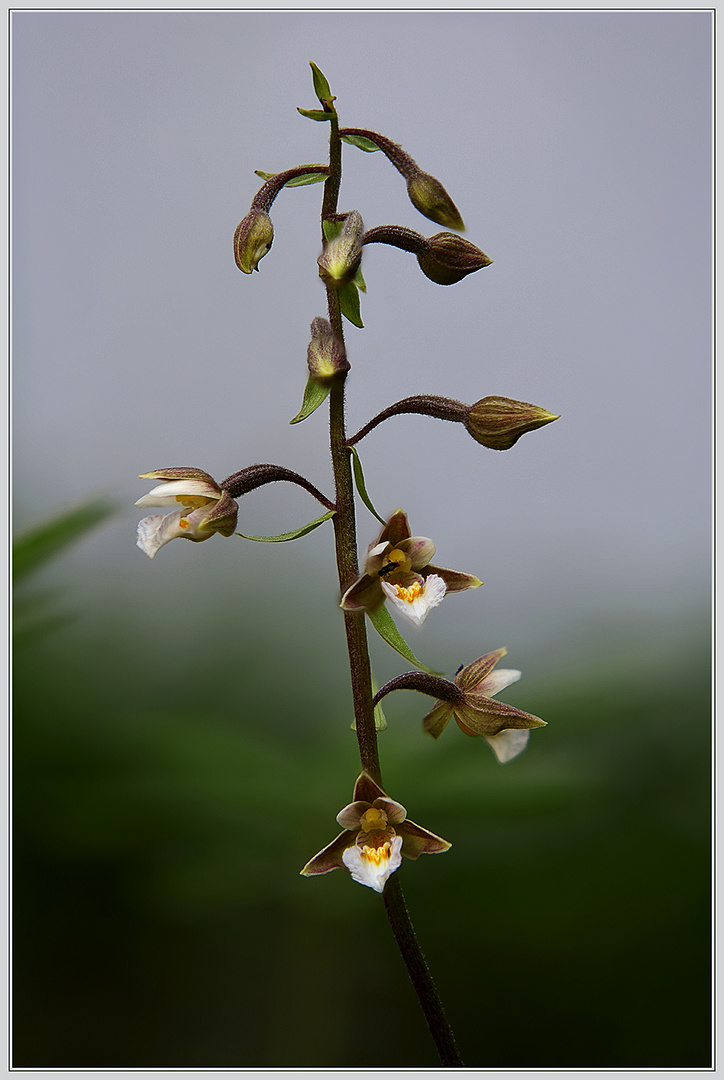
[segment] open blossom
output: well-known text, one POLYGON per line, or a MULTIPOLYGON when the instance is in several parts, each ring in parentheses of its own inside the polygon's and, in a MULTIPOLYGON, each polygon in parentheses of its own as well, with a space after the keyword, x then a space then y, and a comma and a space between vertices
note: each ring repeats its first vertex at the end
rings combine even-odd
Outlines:
POLYGON ((353 796, 353 802, 340 811, 336 819, 344 831, 308 862, 300 873, 305 876, 321 875, 338 868, 347 868, 354 880, 381 893, 389 876, 399 868, 403 855, 415 861, 422 853, 440 853, 452 847, 449 842, 410 821, 404 807, 390 798, 385 793, 368 774, 363 772, 356 781, 353 796))
POLYGON ((229 537, 236 528, 238 509, 236 501, 217 485, 209 474, 200 469, 179 467, 141 474, 140 479, 155 479, 165 481, 135 503, 138 508, 161 506, 177 507, 174 513, 149 515, 139 523, 137 546, 152 559, 160 548, 175 538, 183 538, 196 542, 203 542, 216 532, 229 537))
POLYGON ((462 698, 455 702, 437 701, 434 707, 423 719, 423 729, 437 739, 453 716, 463 732, 470 736, 482 735, 493 750, 501 764, 511 760, 525 749, 529 738, 529 729, 547 724, 539 718, 493 699, 494 695, 520 678, 521 671, 501 669, 493 671, 494 666, 506 653, 506 648, 485 655, 457 672, 453 682, 462 692, 462 698))
POLYGON ((377 541, 368 551, 364 572, 342 597, 341 605, 344 610, 363 610, 374 612, 387 598, 398 611, 420 627, 430 611, 441 603, 447 592, 455 592, 478 587, 483 583, 475 576, 434 566, 429 563, 436 550, 435 544, 428 538, 411 536, 407 515, 399 508, 386 523, 377 541))

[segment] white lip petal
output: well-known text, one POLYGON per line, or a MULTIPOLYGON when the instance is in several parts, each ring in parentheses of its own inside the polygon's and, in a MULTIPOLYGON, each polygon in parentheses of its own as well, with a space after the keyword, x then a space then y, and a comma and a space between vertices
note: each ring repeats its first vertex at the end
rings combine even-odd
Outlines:
POLYGON ((505 764, 520 754, 527 746, 530 733, 529 729, 507 729, 493 736, 484 736, 486 742, 490 745, 501 764, 505 764))
POLYGON ((205 517, 206 509, 202 507, 190 512, 181 510, 165 515, 152 515, 143 519, 138 526, 137 546, 152 559, 158 550, 175 538, 183 538, 195 541, 207 540, 212 534, 212 530, 200 528, 200 523, 205 517))
POLYGON ((151 515, 141 520, 138 525, 137 532, 137 545, 149 558, 153 558, 159 549, 176 537, 185 535, 179 526, 181 511, 173 514, 165 515, 151 515))
POLYGON ((475 690, 490 698, 521 678, 521 671, 512 669, 502 669, 492 671, 475 690))
POLYGON ((395 608, 416 625, 421 626, 431 610, 442 602, 447 591, 444 580, 436 575, 430 575, 425 579, 420 591, 416 596, 407 590, 383 580, 381 584, 384 592, 395 608))
POLYGON ((342 860, 349 871, 354 881, 367 886, 379 893, 383 892, 385 884, 390 875, 400 867, 402 859, 401 853, 402 837, 395 835, 389 843, 389 850, 381 854, 381 849, 377 849, 376 855, 369 854, 355 844, 345 850, 342 854, 342 860))

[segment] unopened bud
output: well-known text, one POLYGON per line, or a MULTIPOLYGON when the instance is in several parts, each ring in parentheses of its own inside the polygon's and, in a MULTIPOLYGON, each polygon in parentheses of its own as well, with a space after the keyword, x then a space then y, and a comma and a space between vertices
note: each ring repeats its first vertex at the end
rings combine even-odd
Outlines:
POLYGON ((499 450, 509 450, 522 435, 545 425, 560 417, 532 404, 503 397, 489 396, 477 402, 469 408, 465 422, 467 429, 476 441, 492 449, 499 450))
POLYGON ((258 270, 258 263, 269 250, 273 241, 273 226, 270 218, 265 211, 258 209, 253 209, 238 225, 234 235, 234 253, 236 264, 241 271, 248 274, 254 270, 258 270))
POLYGON ((465 239, 449 232, 441 232, 428 239, 424 250, 417 254, 418 263, 424 274, 431 280, 442 285, 450 285, 456 283, 467 275, 491 264, 492 260, 474 245, 465 239))
POLYGON ((349 371, 350 365, 346 356, 344 345, 334 333, 330 324, 326 319, 320 317, 314 319, 311 325, 311 331, 312 339, 309 344, 307 352, 307 359, 311 378, 316 382, 322 385, 328 384, 337 373, 349 371))
POLYGON ((426 173, 418 172, 407 179, 407 188, 409 197, 416 209, 427 218, 447 228, 463 230, 464 224, 459 211, 443 186, 437 179, 426 173))
POLYGON ((360 265, 362 254, 362 238, 364 231, 363 219, 357 210, 347 214, 340 234, 327 244, 318 259, 319 274, 327 285, 339 288, 354 278, 360 265))

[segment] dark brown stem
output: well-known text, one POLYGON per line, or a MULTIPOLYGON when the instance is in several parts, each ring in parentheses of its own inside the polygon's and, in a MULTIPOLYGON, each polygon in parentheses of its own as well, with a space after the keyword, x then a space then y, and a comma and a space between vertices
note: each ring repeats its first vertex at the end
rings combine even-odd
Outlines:
POLYGON ((250 210, 260 210, 268 212, 276 197, 288 181, 296 177, 310 173, 327 173, 327 166, 310 165, 296 167, 276 174, 264 183, 257 193, 252 201, 250 210))
POLYGON ((402 175, 407 179, 420 174, 421 170, 417 164, 406 151, 388 138, 370 130, 353 128, 344 128, 339 131, 340 138, 346 135, 360 136, 374 143, 402 175))
POLYGON ((414 395, 396 402, 378 414, 353 436, 347 440, 347 446, 353 446, 363 438, 376 426, 392 416, 408 413, 416 413, 454 422, 465 422, 468 413, 469 407, 460 402, 440 396, 430 395, 414 395))
POLYGON ((248 467, 228 477, 218 485, 233 498, 238 498, 263 485, 274 482, 290 482, 302 487, 311 494, 323 505, 329 510, 336 510, 336 505, 328 499, 309 481, 304 477, 284 467, 271 464, 256 464, 248 467))
POLYGON ((393 691, 406 689, 411 690, 442 700, 455 704, 463 700, 464 694, 460 687, 443 678, 426 673, 414 671, 405 673, 396 677, 383 686, 376 694, 373 700, 374 707, 386 696, 393 691))
POLYGON ((398 879, 394 874, 387 882, 383 894, 387 913, 397 944, 416 992, 443 1065, 453 1067, 464 1066, 450 1025, 447 1020, 442 1002, 416 937, 398 879))
MULTIPOLYGON (((335 483, 336 513, 333 520, 340 590, 344 592, 358 577, 356 524, 353 479, 345 429, 345 372, 333 383, 330 393, 330 445, 335 483)), ((445 1017, 443 1007, 416 939, 398 881, 394 876, 386 884, 384 894, 385 904, 394 935, 422 1008, 442 1062, 446 1065, 462 1065, 452 1031, 445 1017)), ((382 787, 382 779, 374 717, 371 674, 364 612, 344 611, 356 730, 362 768, 382 787)), ((336 113, 331 122, 330 145, 330 167, 323 200, 322 220, 335 220, 341 176, 341 148, 336 113)), ((328 286, 327 293, 330 324, 340 341, 344 342, 342 319, 337 291, 328 286)))
POLYGON ((392 225, 384 225, 374 227, 364 233, 362 240, 364 246, 375 242, 397 247, 403 250, 417 254, 426 252, 429 246, 428 239, 421 234, 411 229, 405 227, 392 225))

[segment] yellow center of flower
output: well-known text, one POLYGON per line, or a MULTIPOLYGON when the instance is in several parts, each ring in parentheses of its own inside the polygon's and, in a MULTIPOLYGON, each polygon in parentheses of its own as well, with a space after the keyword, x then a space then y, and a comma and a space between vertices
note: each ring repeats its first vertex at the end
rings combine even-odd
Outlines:
POLYGON ((384 811, 370 807, 361 817, 360 822, 360 830, 364 832, 380 831, 384 831, 387 825, 387 815, 384 811))
POLYGON ((380 846, 375 848, 365 845, 360 849, 360 858, 379 867, 383 862, 387 862, 390 858, 392 849, 389 840, 380 846))
POLYGON ((418 582, 414 582, 408 586, 404 586, 397 584, 394 586, 396 590, 398 598, 403 601, 410 603, 414 602, 422 593, 425 585, 418 582))
POLYGON ((189 522, 187 518, 183 517, 179 519, 179 527, 184 530, 188 528, 189 522))

